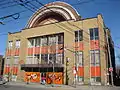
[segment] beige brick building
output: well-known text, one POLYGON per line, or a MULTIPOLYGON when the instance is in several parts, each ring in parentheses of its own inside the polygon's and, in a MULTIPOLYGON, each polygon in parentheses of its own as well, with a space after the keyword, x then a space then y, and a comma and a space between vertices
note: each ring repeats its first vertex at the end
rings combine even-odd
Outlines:
MULTIPOLYGON (((112 53, 113 57, 114 55, 114 47, 109 30, 110 29, 107 29, 104 23, 102 16, 100 14, 93 18, 90 18, 82 19, 73 7, 63 2, 54 2, 52 3, 46 4, 45 7, 40 8, 39 10, 35 12, 29 20, 26 27, 22 30, 20 32, 10 33, 8 35, 8 43, 5 58, 4 76, 7 77, 9 72, 13 81, 20 80, 27 81, 29 76, 31 77, 30 81, 33 82, 41 82, 45 81, 49 84, 53 83, 58 84, 70 84, 68 85, 77 84, 102 85, 106 85, 107 83, 111 83, 111 74, 109 71, 109 67, 113 67, 114 70, 115 68, 115 61, 114 56, 110 61, 108 52, 110 48, 110 58, 112 53), (108 46, 107 37, 109 38, 109 45, 112 45, 108 47, 106 46, 108 46)), ((112 76, 114 76, 114 72, 113 71, 112 76)))

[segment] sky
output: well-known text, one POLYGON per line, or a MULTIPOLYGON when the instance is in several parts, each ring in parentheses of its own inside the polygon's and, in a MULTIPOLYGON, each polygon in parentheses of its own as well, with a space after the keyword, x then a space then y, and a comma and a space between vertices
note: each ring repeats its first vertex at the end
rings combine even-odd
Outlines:
MULTIPOLYGON (((120 0, 37 0, 40 2, 44 4, 46 4, 55 1, 62 1, 67 3, 71 5, 75 8, 82 18, 98 17, 97 16, 98 14, 102 14, 103 16, 104 21, 107 27, 110 29, 111 33, 115 46, 115 47, 116 65, 120 65, 120 61, 117 57, 119 54, 120 56, 120 31, 119 33, 120 27, 120 0)), ((7 43, 7 33, 10 32, 14 32, 21 31, 21 29, 24 29, 29 19, 33 14, 33 13, 41 7, 41 5, 34 0, 21 0, 24 4, 26 1, 30 1, 29 5, 28 3, 29 7, 31 5, 30 3, 32 3, 32 7, 34 7, 29 10, 26 8, 17 4, 18 3, 14 2, 15 0, 0 0, 0 22, 4 23, 2 24, 0 24, 0 55, 5 55, 5 51, 7 43), (15 14, 11 17, 3 18, 3 17, 11 15, 11 14, 15 14), (15 19, 16 18, 18 19, 15 19)), ((20 0, 17 0, 18 1, 20 0)))

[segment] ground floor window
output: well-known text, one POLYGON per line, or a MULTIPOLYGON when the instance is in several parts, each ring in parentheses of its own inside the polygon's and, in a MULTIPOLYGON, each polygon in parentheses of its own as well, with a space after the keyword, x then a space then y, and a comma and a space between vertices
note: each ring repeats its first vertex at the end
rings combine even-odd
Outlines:
POLYGON ((91 82, 101 82, 101 78, 99 77, 91 77, 91 82))

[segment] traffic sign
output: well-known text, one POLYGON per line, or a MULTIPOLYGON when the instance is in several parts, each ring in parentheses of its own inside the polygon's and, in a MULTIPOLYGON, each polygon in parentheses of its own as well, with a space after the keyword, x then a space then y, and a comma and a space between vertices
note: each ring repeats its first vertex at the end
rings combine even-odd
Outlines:
POLYGON ((112 66, 111 68, 110 66, 109 71, 112 72, 113 70, 112 66))

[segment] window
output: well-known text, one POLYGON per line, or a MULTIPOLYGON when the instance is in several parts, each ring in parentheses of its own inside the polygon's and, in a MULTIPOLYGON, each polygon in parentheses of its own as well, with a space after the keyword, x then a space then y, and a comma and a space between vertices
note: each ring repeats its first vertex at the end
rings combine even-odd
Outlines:
POLYGON ((101 82, 101 78, 99 77, 91 77, 91 82, 94 82, 92 83, 97 82, 101 82))
POLYGON ((100 54, 99 50, 92 50, 91 52, 90 50, 90 55, 91 65, 94 66, 99 66, 100 64, 100 54))
POLYGON ((36 47, 40 46, 40 38, 35 38, 35 47, 38 46, 36 47))
POLYGON ((99 39, 99 35, 98 28, 91 28, 90 30, 89 28, 90 34, 90 40, 98 40, 99 39))
POLYGON ((41 63, 43 64, 48 63, 48 54, 41 54, 41 63))
POLYGON ((48 37, 43 37, 42 39, 41 37, 41 42, 42 46, 47 46, 48 45, 47 38, 48 37))
POLYGON ((77 62, 79 66, 83 66, 83 52, 79 51, 79 53, 77 50, 76 55, 77 62))
POLYGON ((13 41, 9 41, 8 44, 8 48, 11 49, 13 45, 13 41))
POLYGON ((34 45, 34 39, 29 39, 28 42, 28 47, 33 47, 34 45))
POLYGON ((78 42, 83 40, 83 31, 81 30, 77 31, 75 31, 75 42, 78 42))
POLYGON ((32 56, 28 56, 26 60, 26 64, 32 64, 33 57, 32 56))
POLYGON ((77 76, 78 83, 79 82, 83 82, 84 80, 84 78, 79 76, 77 76))
POLYGON ((56 58, 57 56, 56 61, 56 63, 60 64, 64 64, 62 63, 63 59, 63 54, 57 54, 56 58))
POLYGON ((49 45, 51 45, 56 44, 58 40, 57 41, 58 37, 56 36, 52 36, 54 37, 49 37, 49 45))
POLYGON ((16 48, 20 48, 20 40, 16 40, 15 48, 16 46, 16 48))
POLYGON ((59 34, 58 37, 58 44, 63 44, 64 41, 63 34, 59 34))
POLYGON ((6 62, 5 62, 7 65, 10 64, 10 57, 7 57, 6 60, 6 62))
POLYGON ((19 57, 14 57, 14 65, 18 65, 19 59, 19 57))
POLYGON ((27 64, 38 64, 38 58, 35 56, 27 56, 26 63, 27 64))
POLYGON ((53 63, 54 62, 55 64, 56 58, 56 54, 49 54, 49 63, 53 63))

